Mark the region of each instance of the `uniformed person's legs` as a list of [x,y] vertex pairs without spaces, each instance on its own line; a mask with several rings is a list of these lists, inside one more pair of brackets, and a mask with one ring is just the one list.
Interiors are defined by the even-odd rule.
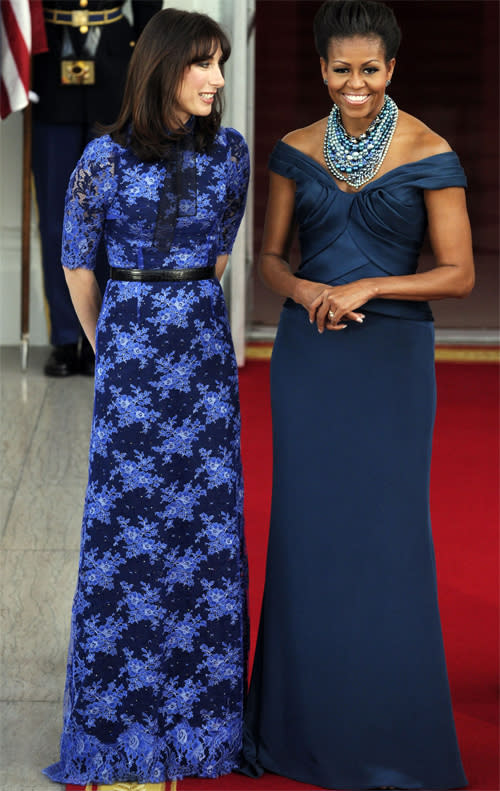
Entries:
[[46,374],[56,376],[66,376],[79,372],[78,344],[80,336],[80,326],[72,304],[61,264],[61,245],[65,195],[71,173],[80,155],[81,141],[81,124],[53,124],[35,120],[33,128],[33,168],[39,216],[45,293],[48,304],[50,320],[50,340],[54,347],[45,367]]
[[[45,367],[45,374],[52,376],[65,376],[80,372],[93,373],[93,354],[89,344],[83,343],[81,360],[79,354],[79,344],[82,333],[69,293],[61,264],[61,245],[65,195],[70,176],[90,136],[90,130],[87,124],[49,123],[35,120],[33,131],[33,168],[39,216],[45,291],[48,304],[51,327],[50,338],[53,348]],[[96,265],[96,275],[102,289],[107,279],[107,264],[104,249],[101,244]]]

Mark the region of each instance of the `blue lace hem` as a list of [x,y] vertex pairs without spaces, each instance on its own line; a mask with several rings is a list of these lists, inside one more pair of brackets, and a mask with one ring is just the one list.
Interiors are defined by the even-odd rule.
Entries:
[[228,774],[239,767],[241,760],[242,727],[218,722],[214,728],[193,727],[187,724],[177,725],[165,738],[153,737],[145,729],[134,726],[123,733],[115,744],[104,744],[96,738],[82,732],[72,734],[64,733],[61,740],[61,760],[44,769],[43,773],[55,782],[82,785],[93,783],[110,784],[114,782],[130,782],[157,783],[192,776],[214,779],[222,775]]

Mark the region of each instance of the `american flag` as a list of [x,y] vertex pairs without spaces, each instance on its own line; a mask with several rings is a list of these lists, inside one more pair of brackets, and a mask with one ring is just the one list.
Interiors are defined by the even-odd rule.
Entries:
[[30,74],[30,56],[47,50],[42,4],[41,0],[0,0],[0,118],[4,119],[11,113],[22,109],[29,104]]

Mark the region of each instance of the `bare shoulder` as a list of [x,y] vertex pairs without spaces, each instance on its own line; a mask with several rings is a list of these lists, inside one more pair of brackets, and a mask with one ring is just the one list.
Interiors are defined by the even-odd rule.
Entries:
[[400,111],[399,120],[398,140],[403,150],[404,149],[410,154],[409,159],[414,160],[423,159],[438,154],[450,152],[452,149],[447,141],[431,129],[419,119],[404,112]]
[[327,119],[326,117],[308,126],[290,132],[282,138],[283,142],[316,159],[318,158],[318,150],[321,154]]

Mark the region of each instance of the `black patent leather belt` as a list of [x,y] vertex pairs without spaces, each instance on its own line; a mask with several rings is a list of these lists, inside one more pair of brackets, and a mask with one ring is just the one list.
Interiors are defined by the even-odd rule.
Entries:
[[198,267],[183,269],[153,269],[147,270],[110,267],[110,279],[115,280],[138,282],[160,282],[167,281],[171,282],[188,281],[194,281],[213,278],[215,275],[215,266],[209,266],[205,267]]

